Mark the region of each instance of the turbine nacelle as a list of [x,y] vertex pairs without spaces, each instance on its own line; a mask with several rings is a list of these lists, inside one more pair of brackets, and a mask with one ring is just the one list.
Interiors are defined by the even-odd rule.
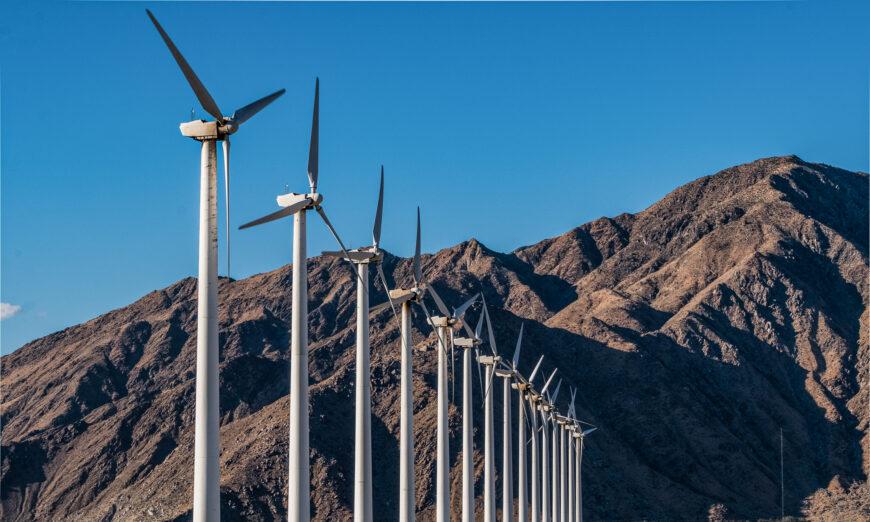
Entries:
[[313,207],[317,207],[323,202],[323,198],[322,194],[316,193],[301,194],[293,193],[287,193],[289,194],[280,195],[276,197],[277,204],[284,208],[296,206],[306,199],[309,201],[309,206]]
[[497,366],[501,361],[501,357],[497,356],[478,355],[478,360],[481,364],[488,365]]
[[453,340],[453,345],[456,347],[467,349],[475,347],[481,343],[479,340],[467,337],[455,337]]
[[222,122],[213,120],[211,121],[200,119],[182,123],[179,126],[182,135],[199,141],[210,140],[223,140],[238,131],[240,125],[231,118],[227,118]]

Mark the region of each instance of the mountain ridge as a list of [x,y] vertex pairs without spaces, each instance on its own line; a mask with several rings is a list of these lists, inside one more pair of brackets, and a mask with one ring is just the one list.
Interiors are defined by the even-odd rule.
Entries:
[[[738,517],[756,518],[778,514],[778,426],[787,430],[795,476],[786,479],[793,511],[804,498],[833,481],[865,480],[870,468],[866,383],[858,380],[868,369],[867,215],[867,176],[785,155],[740,165],[683,185],[641,212],[594,220],[555,237],[505,253],[495,252],[474,238],[423,257],[423,268],[449,304],[458,304],[463,295],[482,290],[491,306],[499,344],[511,346],[523,321],[527,335],[520,367],[529,369],[539,354],[579,387],[578,414],[602,428],[588,444],[585,497],[588,519],[699,519],[714,504],[723,504]],[[71,518],[78,520],[182,520],[189,516],[196,301],[196,279],[186,278],[119,309],[35,341],[2,358],[5,391],[0,413],[3,430],[3,480],[0,502],[6,519]],[[287,379],[291,270],[290,265],[240,280],[220,279],[222,513],[227,520],[272,520],[285,512]],[[348,517],[352,506],[353,273],[338,261],[309,259],[312,482],[312,511],[314,518]],[[398,416],[398,333],[390,310],[372,316],[373,446],[375,450],[376,513],[395,519]],[[414,378],[418,516],[428,520],[434,513],[434,338],[419,315],[414,320],[416,345]],[[392,288],[411,283],[410,261],[387,253],[383,264]],[[459,407],[451,402],[451,481],[458,492]],[[387,299],[381,288],[373,288],[372,303]]]

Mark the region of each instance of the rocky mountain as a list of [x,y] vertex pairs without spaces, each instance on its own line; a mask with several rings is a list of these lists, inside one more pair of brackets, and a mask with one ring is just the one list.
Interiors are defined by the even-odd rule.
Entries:
[[[561,235],[509,253],[494,252],[474,239],[424,257],[423,268],[450,305],[481,289],[492,307],[497,339],[504,346],[512,345],[522,322],[527,336],[520,366],[529,369],[541,352],[547,365],[578,386],[579,415],[600,427],[586,447],[584,491],[587,520],[705,520],[713,510],[748,520],[779,515],[780,427],[784,435],[786,511],[798,514],[802,500],[821,488],[846,488],[870,474],[870,349],[868,345],[868,176],[790,157],[766,158],[687,183],[641,213],[598,219]],[[0,499],[3,520],[186,520],[191,510],[196,312],[196,280],[188,278],[93,320],[37,340],[2,358],[2,477]],[[222,510],[224,520],[281,520],[285,516],[288,410],[288,360],[291,266],[241,280],[221,280],[220,335]],[[338,262],[315,257],[310,262],[312,516],[318,520],[348,520],[352,506],[353,449],[353,272]],[[377,519],[397,519],[399,349],[397,323],[388,309],[372,318],[374,490]],[[418,518],[430,521],[434,516],[435,380],[434,337],[420,316],[415,318],[415,414]],[[451,404],[453,510],[459,514],[460,409]],[[410,261],[387,254],[385,268],[392,286],[410,283]],[[385,294],[376,288],[371,301],[382,302]]]

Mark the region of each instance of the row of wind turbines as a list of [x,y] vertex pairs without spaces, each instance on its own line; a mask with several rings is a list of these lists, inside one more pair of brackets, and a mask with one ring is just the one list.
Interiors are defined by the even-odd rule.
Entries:
[[[419,306],[436,335],[438,351],[437,392],[436,521],[446,522],[449,518],[448,364],[452,363],[454,350],[462,350],[462,520],[473,521],[475,509],[472,358],[476,359],[484,412],[484,470],[483,483],[484,521],[496,521],[496,467],[493,392],[496,377],[501,378],[503,398],[501,479],[503,520],[514,520],[514,500],[512,394],[517,392],[517,520],[539,522],[571,522],[583,520],[581,473],[584,439],[597,428],[578,419],[574,407],[576,389],[571,390],[571,404],[564,415],[555,408],[562,380],[548,393],[557,371],[553,370],[538,391],[534,383],[543,362],[542,355],[527,379],[518,368],[523,332],[522,326],[511,360],[499,355],[487,305],[480,293],[451,311],[422,273],[420,257],[420,215],[418,207],[412,289],[390,289],[382,268],[381,235],[384,178],[381,170],[372,245],[348,250],[323,209],[323,195],[317,192],[319,133],[319,79],[316,83],[308,166],[309,193],[278,195],[279,210],[239,227],[243,229],[293,216],[293,249],[288,486],[288,521],[307,522],[310,518],[310,494],[308,392],[307,212],[317,212],[341,249],[323,254],[352,263],[357,278],[356,336],[354,521],[373,521],[369,315],[389,307],[400,321],[401,336],[399,521],[415,520],[415,492],[412,372],[412,305]],[[217,171],[216,142],[222,142],[226,212],[227,267],[229,272],[229,210],[230,138],[246,121],[286,92],[281,89],[225,116],[152,12],[145,10],[205,110],[214,120],[196,120],[180,124],[181,134],[201,142],[199,259],[193,512],[194,522],[220,520],[217,286]],[[386,291],[388,302],[369,308],[369,275],[372,264]],[[474,330],[464,316],[479,301],[480,314]],[[424,302],[427,295],[434,301],[440,315],[432,315]],[[490,354],[481,353],[482,344],[488,344]],[[485,321],[487,338],[481,337]]]

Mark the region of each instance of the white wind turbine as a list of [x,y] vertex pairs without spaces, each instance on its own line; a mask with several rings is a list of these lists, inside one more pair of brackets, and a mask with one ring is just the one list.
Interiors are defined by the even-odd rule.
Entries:
[[[449,518],[450,489],[449,482],[449,445],[448,422],[448,335],[452,338],[452,328],[457,325],[461,325],[467,328],[463,320],[464,314],[470,306],[474,304],[480,294],[474,295],[451,314],[442,300],[429,284],[426,289],[435,301],[439,311],[444,315],[431,317],[425,306],[423,308],[431,325],[435,328],[439,344],[438,367],[437,406],[437,446],[436,469],[436,522],[447,522]],[[452,342],[449,356],[452,361]]]
[[355,405],[354,510],[354,520],[358,522],[370,522],[373,518],[372,493],[371,416],[371,382],[369,324],[369,265],[374,265],[387,292],[389,292],[381,263],[383,258],[379,246],[380,242],[383,206],[384,172],[381,165],[378,199],[372,234],[373,245],[347,251],[332,251],[322,252],[325,257],[344,259],[354,265],[357,277],[356,286],[357,301],[356,314],[356,358]]
[[556,413],[555,405],[561,386],[562,381],[560,379],[552,396],[549,400],[550,406],[549,416],[551,439],[551,479],[550,483],[551,503],[551,520],[554,522],[560,522],[559,500],[560,496],[559,483],[560,462],[559,429],[556,420]]
[[495,522],[496,518],[495,480],[494,465],[495,460],[494,449],[493,402],[490,392],[496,369],[501,363],[501,358],[498,353],[487,307],[484,300],[482,312],[486,320],[490,347],[492,355],[479,355],[477,359],[478,363],[484,366],[484,381],[486,385],[484,393],[484,484],[484,522]]
[[[533,381],[545,356],[541,355],[527,382],[521,379],[517,382],[517,388],[520,392],[520,406],[519,413],[521,417],[525,414],[525,400],[529,403],[530,411],[528,417],[531,421],[530,434],[530,480],[525,477],[525,460],[526,444],[524,431],[524,426],[520,425],[520,438],[518,445],[520,458],[518,468],[520,489],[518,494],[523,495],[525,486],[530,483],[530,522],[538,522],[540,518],[540,497],[539,490],[540,486],[538,457],[540,453],[538,440],[538,429],[536,407],[537,397],[541,396],[533,389]],[[522,515],[518,519],[525,521],[526,517]],[[520,503],[520,508],[522,511],[524,503]]]
[[567,522],[576,522],[576,513],[575,464],[574,434],[576,430],[576,417],[574,407],[577,389],[572,387],[571,392],[571,403],[570,403],[567,416],[569,421],[565,428],[567,432],[567,487],[568,495],[567,518]]
[[219,460],[219,389],[218,368],[219,358],[217,276],[217,174],[216,141],[222,141],[224,156],[224,173],[227,237],[227,271],[229,274],[229,165],[230,147],[229,136],[237,131],[242,124],[284,93],[284,88],[235,111],[231,117],[224,116],[214,100],[153,14],[146,9],[147,14],[177,63],[204,110],[214,117],[214,121],[196,120],[180,124],[181,134],[201,142],[198,290],[195,430],[194,435],[194,476],[193,521],[216,520],[220,519]]
[[540,393],[536,398],[537,407],[541,417],[541,451],[540,482],[541,486],[540,490],[541,496],[541,522],[548,522],[551,520],[550,513],[550,494],[549,457],[550,453],[549,446],[549,413],[551,406],[549,402],[546,398],[547,389],[558,369],[554,369],[554,371],[546,382]]
[[[403,522],[413,521],[415,517],[414,437],[413,418],[412,356],[413,346],[411,319],[411,304],[416,303],[422,308],[430,325],[433,325],[432,318],[423,300],[427,290],[436,296],[434,289],[430,289],[423,277],[420,258],[421,254],[421,238],[420,211],[418,206],[417,213],[415,253],[413,260],[413,274],[414,287],[410,289],[400,289],[388,290],[388,302],[372,307],[371,312],[377,312],[388,307],[401,305],[401,372],[400,395],[400,467],[399,490],[399,520]],[[446,346],[439,339],[440,352],[446,352]],[[386,281],[381,268],[380,275],[386,287]],[[437,297],[436,302],[444,303]]]
[[568,448],[568,429],[572,422],[570,417],[557,414],[555,418],[559,433],[559,496],[560,520],[568,522],[570,520],[568,507],[569,503],[568,475],[569,468],[567,463],[569,459]]
[[307,522],[310,518],[309,409],[308,368],[308,330],[307,326],[308,302],[306,215],[308,210],[315,210],[338,243],[346,259],[352,258],[328,218],[322,206],[323,195],[317,192],[319,153],[319,78],[316,82],[309,153],[308,174],[310,193],[304,194],[290,193],[277,196],[277,203],[282,209],[243,225],[240,230],[293,215],[294,220],[293,237],[292,313],[291,326],[289,469],[288,492],[288,521],[293,522]]
[[[511,394],[512,381],[520,382],[519,374],[517,368],[521,348],[524,325],[522,323],[513,356],[509,364],[503,364],[501,369],[496,370],[496,375],[503,378],[503,458],[502,481],[503,488],[502,503],[502,515],[504,520],[513,519],[513,475],[512,460],[513,456],[512,441]],[[520,424],[524,422],[521,410],[519,420]],[[522,408],[522,398],[519,404]],[[520,426],[523,431],[526,426]]]
[[[477,347],[482,341],[480,336],[485,313],[481,311],[474,333],[469,337],[454,337],[453,346],[463,349],[463,401],[462,412],[463,416],[462,441],[462,522],[473,522],[475,513],[473,452],[474,448],[473,435],[473,408],[471,364],[472,349],[477,353]],[[467,332],[467,325],[463,323]],[[478,362],[478,371],[480,370]]]
[[575,445],[576,457],[576,469],[577,477],[576,481],[578,517],[578,522],[583,522],[583,505],[582,482],[582,466],[583,454],[585,443],[585,437],[597,429],[598,428],[593,426],[584,430],[578,430],[574,436],[580,441]]

